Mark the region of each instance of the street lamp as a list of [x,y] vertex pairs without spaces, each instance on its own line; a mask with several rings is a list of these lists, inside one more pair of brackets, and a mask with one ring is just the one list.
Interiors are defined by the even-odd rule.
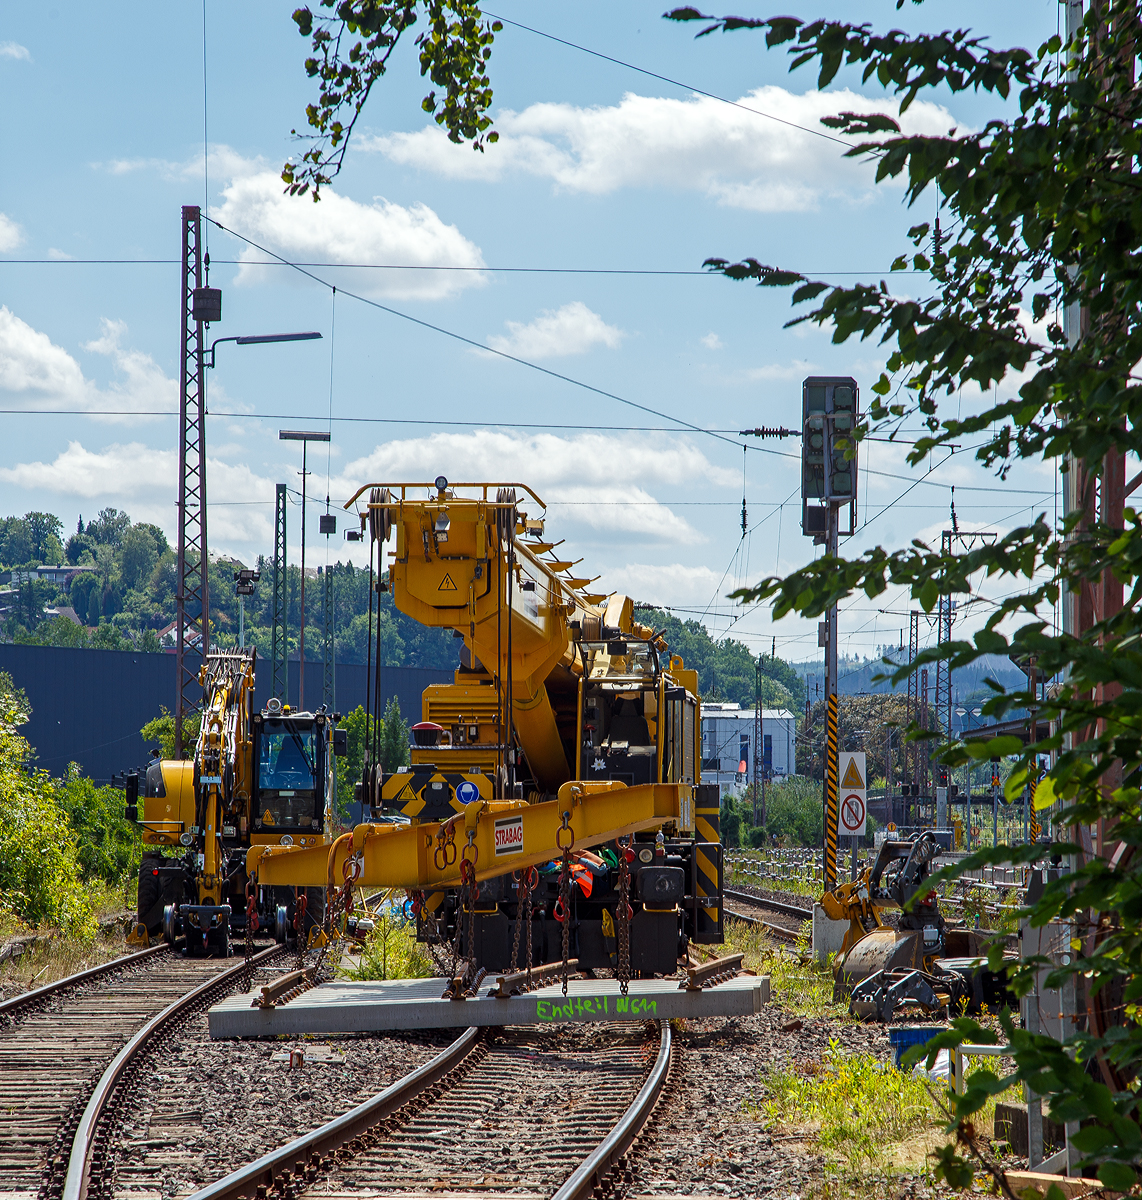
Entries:
[[251,335],[216,338],[211,344],[209,351],[209,361],[205,365],[211,368],[215,367],[215,347],[222,342],[234,342],[239,345],[244,345],[319,340],[324,336],[319,332],[310,331],[304,332],[261,335]]
[[246,595],[253,595],[255,591],[255,586],[260,580],[260,571],[243,568],[233,574],[239,601],[240,617],[239,648],[244,650],[244,603]]
[[[305,643],[305,525],[307,461],[307,447],[309,441],[330,442],[330,434],[326,432],[279,430],[279,440],[301,441],[303,445],[302,490],[300,622],[299,651],[299,688],[298,705],[299,711],[304,711]],[[310,335],[294,335],[300,337],[306,337]]]

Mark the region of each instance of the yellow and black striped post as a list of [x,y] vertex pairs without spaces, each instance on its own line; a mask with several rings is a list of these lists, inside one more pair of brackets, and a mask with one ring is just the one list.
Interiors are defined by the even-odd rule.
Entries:
[[834,889],[837,881],[838,794],[838,697],[835,693],[828,696],[825,775],[826,780],[824,850],[824,888],[826,892]]

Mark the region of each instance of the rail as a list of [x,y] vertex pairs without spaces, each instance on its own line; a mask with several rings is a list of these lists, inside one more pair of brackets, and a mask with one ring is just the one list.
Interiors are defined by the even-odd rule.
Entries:
[[[439,1054],[381,1092],[351,1110],[194,1193],[188,1200],[240,1200],[283,1188],[288,1195],[292,1186],[316,1181],[317,1172],[344,1148],[351,1154],[368,1140],[367,1133],[423,1094],[435,1095],[434,1085],[462,1066],[483,1044],[483,1030],[471,1027]],[[632,1102],[601,1142],[579,1165],[554,1194],[560,1200],[585,1200],[632,1144],[657,1102],[670,1070],[673,1040],[669,1022],[658,1022],[659,1046],[654,1065]]]
[[304,1170],[314,1153],[321,1156],[342,1147],[365,1130],[375,1125],[429,1088],[461,1063],[480,1041],[481,1029],[474,1027],[467,1030],[432,1060],[411,1072],[375,1096],[315,1130],[260,1158],[193,1194],[190,1200],[234,1200],[242,1196],[253,1196],[259,1186],[270,1187],[286,1171]]
[[81,985],[116,970],[148,960],[171,949],[166,943],[120,957],[62,978],[33,990],[23,993],[0,1002],[0,1016],[16,1011],[62,991]]
[[206,998],[214,991],[239,978],[250,967],[256,967],[284,952],[280,946],[274,946],[245,961],[241,961],[213,976],[166,1007],[138,1030],[107,1067],[95,1087],[80,1118],[72,1144],[61,1200],[85,1200],[91,1182],[94,1153],[98,1144],[101,1122],[124,1075],[142,1050],[177,1019],[193,1009],[197,1002]]
[[630,1147],[649,1117],[660,1095],[669,1073],[673,1047],[673,1036],[670,1022],[659,1022],[660,1038],[659,1050],[654,1066],[635,1099],[612,1130],[554,1194],[551,1200],[585,1200],[594,1195],[596,1189],[601,1190],[605,1176]]

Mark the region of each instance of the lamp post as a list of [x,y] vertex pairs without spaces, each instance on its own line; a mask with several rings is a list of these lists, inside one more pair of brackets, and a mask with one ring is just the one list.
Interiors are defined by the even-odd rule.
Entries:
[[244,649],[244,603],[246,595],[254,595],[255,586],[260,580],[260,572],[256,570],[241,568],[234,576],[239,603],[240,618],[239,641],[239,649]]
[[279,430],[279,440],[301,441],[303,445],[302,490],[300,616],[299,653],[299,688],[298,705],[299,711],[305,711],[304,700],[305,660],[305,559],[306,537],[305,527],[307,460],[307,446],[310,441],[330,442],[330,434],[326,432]]

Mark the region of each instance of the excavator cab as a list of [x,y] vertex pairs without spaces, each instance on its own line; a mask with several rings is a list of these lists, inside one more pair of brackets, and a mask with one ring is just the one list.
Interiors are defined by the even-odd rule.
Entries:
[[305,845],[323,829],[325,815],[326,789],[323,784],[326,774],[326,739],[322,735],[325,718],[311,714],[275,714],[268,711],[254,718],[255,760],[257,764],[256,801],[254,805],[252,844],[281,842],[285,836]]

